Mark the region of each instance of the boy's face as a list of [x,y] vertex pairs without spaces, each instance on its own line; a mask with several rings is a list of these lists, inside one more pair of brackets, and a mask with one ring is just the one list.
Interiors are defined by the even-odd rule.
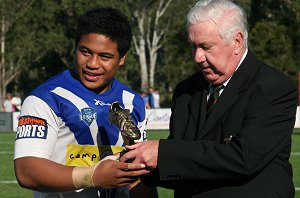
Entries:
[[99,94],[105,92],[111,88],[111,82],[114,77],[119,66],[123,65],[125,61],[125,57],[119,57],[118,48],[117,43],[113,42],[107,37],[103,35],[95,33],[91,33],[82,36],[77,46],[75,53],[75,74],[78,79],[84,86],[93,91]]

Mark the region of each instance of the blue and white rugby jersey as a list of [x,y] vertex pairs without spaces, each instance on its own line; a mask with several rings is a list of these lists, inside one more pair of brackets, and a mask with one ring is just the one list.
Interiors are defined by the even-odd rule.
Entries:
[[[94,164],[104,157],[113,153],[123,150],[123,140],[119,130],[115,125],[111,125],[108,116],[111,103],[118,101],[122,107],[130,110],[132,119],[141,131],[141,137],[140,141],[146,140],[145,128],[146,120],[146,111],[144,101],[139,95],[117,80],[113,79],[112,88],[104,93],[98,94],[85,88],[80,82],[72,77],[69,70],[68,70],[50,79],[36,89],[24,100],[20,116],[19,121],[15,144],[15,159],[27,156],[31,156],[49,159],[58,163],[70,166],[85,166]],[[97,197],[100,191],[102,197],[127,197],[123,193],[129,196],[127,188],[119,188],[117,189],[101,191],[94,189],[84,190],[79,192],[61,193],[57,194],[58,197],[74,197],[74,193],[79,197],[89,196],[90,197]],[[53,197],[54,194],[35,192],[35,197]]]

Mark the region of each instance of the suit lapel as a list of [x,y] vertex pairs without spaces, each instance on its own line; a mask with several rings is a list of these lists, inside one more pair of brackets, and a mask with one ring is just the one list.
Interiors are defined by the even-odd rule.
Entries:
[[[258,69],[256,62],[257,61],[253,54],[249,50],[245,59],[238,69],[234,74],[225,88],[219,99],[210,113],[203,125],[198,130],[198,134],[196,139],[200,139],[204,137],[209,131],[224,115],[227,110],[238,100],[240,92],[247,89],[251,80],[257,71]],[[206,106],[201,106],[201,112],[206,112]],[[203,121],[203,117],[201,113],[201,119],[199,120],[200,126]]]
[[197,134],[199,133],[200,129],[202,129],[206,121],[207,109],[207,100],[208,90],[204,90],[202,97],[201,107],[200,114],[199,123],[197,128],[198,130],[197,129]]
[[228,89],[224,90],[221,96],[208,116],[201,130],[201,132],[198,136],[198,139],[200,139],[204,136],[205,136],[218,120],[220,120],[224,114],[238,99],[238,90],[235,88],[237,87],[228,87]]
[[196,121],[198,120],[200,107],[201,107],[201,103],[200,100],[202,96],[202,93],[199,91],[197,91],[193,97],[190,103],[189,102],[189,107],[191,114],[192,119]]
[[193,140],[198,136],[199,130],[200,129],[202,128],[205,123],[206,119],[206,103],[207,92],[209,92],[205,89],[201,91],[197,91],[197,92],[193,97],[189,105],[189,107],[191,114],[191,118],[189,119],[193,119],[193,122],[196,123],[196,128],[193,133],[190,132],[192,131],[188,131],[189,129],[186,130],[186,133],[191,133],[191,135],[194,137],[188,137]]
[[[196,90],[196,91],[188,106],[192,116],[189,118],[194,120],[192,122],[196,123],[196,132],[195,130],[192,134],[192,131],[186,131],[185,137],[190,139],[194,139],[196,138],[200,128],[202,128],[206,120],[205,118],[206,116],[206,99],[208,91],[207,92],[208,85],[207,81],[204,79],[202,75],[201,76],[201,77],[198,90]],[[190,135],[187,135],[187,133],[190,133]],[[192,137],[187,137],[187,136],[191,136]]]

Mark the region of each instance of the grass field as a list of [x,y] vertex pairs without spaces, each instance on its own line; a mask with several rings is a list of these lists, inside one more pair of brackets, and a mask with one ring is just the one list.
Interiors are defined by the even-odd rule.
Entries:
[[[1,160],[0,161],[0,198],[31,198],[32,194],[30,190],[24,189],[19,186],[16,181],[13,168],[13,162],[14,132],[0,132],[0,156]],[[293,166],[294,172],[294,182],[296,189],[296,194],[295,198],[300,198],[300,129],[295,129],[293,136],[292,154],[290,160]],[[167,131],[152,131],[148,133],[148,139],[163,139],[167,137],[168,133]],[[173,191],[168,189],[158,188],[159,194],[159,198],[173,198]]]

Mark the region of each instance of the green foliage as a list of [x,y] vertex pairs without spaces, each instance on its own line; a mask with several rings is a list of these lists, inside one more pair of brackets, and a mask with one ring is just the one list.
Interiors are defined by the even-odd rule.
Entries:
[[[252,29],[250,33],[251,36],[249,40],[250,42],[250,47],[259,58],[266,63],[280,70],[284,73],[289,76],[289,74],[294,74],[291,79],[295,80],[297,71],[296,62],[293,52],[292,40],[289,35],[289,31],[288,27],[269,22],[263,22],[265,23],[260,22],[255,25]],[[264,34],[264,37],[260,36]]]
[[[11,81],[7,81],[7,88],[9,92],[15,89],[25,95],[34,88],[50,77],[68,68],[73,67],[74,33],[77,16],[90,8],[97,6],[112,6],[120,9],[130,18],[135,32],[137,28],[132,13],[138,9],[146,9],[149,14],[155,14],[155,8],[160,0],[135,1],[131,0],[122,1],[118,0],[107,1],[101,0],[97,1],[71,0],[22,0],[0,0],[1,16],[4,16],[7,22],[6,43],[6,51],[5,55],[7,72],[7,80],[15,71],[21,71],[21,75]],[[249,48],[264,62],[282,71],[296,83],[296,74],[300,67],[300,43],[300,13],[300,0],[268,0],[264,1],[256,0],[235,0],[247,11],[249,22]],[[158,60],[155,75],[155,87],[160,89],[163,107],[170,107],[170,101],[173,90],[177,83],[196,71],[195,65],[192,59],[190,47],[188,43],[185,26],[187,13],[197,0],[184,1],[173,0],[161,21],[163,26],[168,28],[162,43],[163,47],[158,51]],[[125,67],[120,70],[116,77],[139,92],[140,86],[140,67],[132,46],[128,54]]]
[[139,71],[140,67],[137,60],[136,60],[134,52],[133,54],[133,49],[130,49],[126,56],[126,61],[124,66],[120,68],[119,69],[116,75],[116,78],[120,80],[131,88],[137,91],[137,93],[140,89],[140,73]]
[[297,72],[300,68],[298,59],[299,55],[299,17],[297,21],[296,15],[298,10],[293,7],[296,6],[299,8],[300,1],[268,0],[264,1],[252,0],[251,5],[251,9],[249,17],[249,43],[250,49],[254,51],[255,55],[261,59],[262,61],[283,72],[296,83],[297,79]]
[[173,91],[175,87],[178,82],[184,79],[196,71],[195,63],[192,58],[192,49],[187,41],[186,24],[186,15],[189,9],[193,6],[196,1],[190,1],[189,3],[182,1],[175,1],[170,7],[166,17],[170,17],[171,19],[168,24],[169,25],[164,42],[164,46],[160,54],[158,65],[156,73],[156,85],[160,90],[162,101],[162,107],[169,107],[172,105],[170,103]]

